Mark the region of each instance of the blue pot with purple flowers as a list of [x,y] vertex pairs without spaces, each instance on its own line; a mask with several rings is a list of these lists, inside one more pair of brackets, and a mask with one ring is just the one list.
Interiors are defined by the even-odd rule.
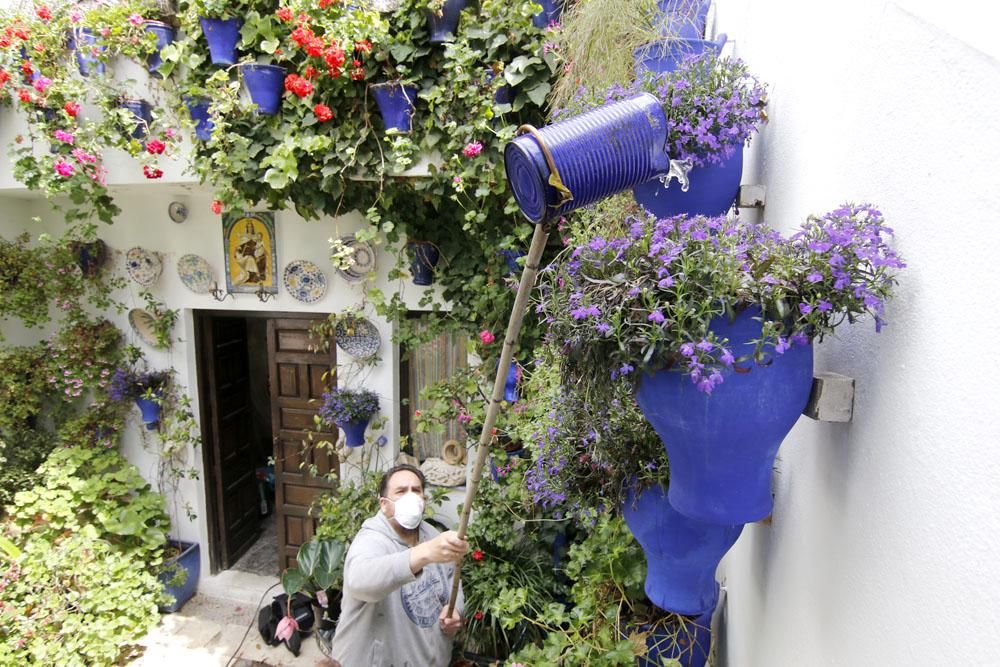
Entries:
[[152,115],[152,107],[147,101],[139,99],[123,99],[119,101],[119,106],[130,111],[133,116],[135,121],[130,130],[130,137],[141,140],[146,137],[153,120]]
[[647,596],[660,609],[684,615],[699,615],[712,611],[718,600],[719,587],[715,577],[719,562],[737,540],[743,528],[742,524],[728,525],[706,522],[690,518],[674,509],[662,487],[653,486],[635,495],[634,491],[629,493],[622,508],[623,517],[645,553],[647,564],[647,574],[644,588]]
[[97,46],[97,36],[90,28],[75,28],[69,31],[68,40],[69,49],[74,52],[79,71],[82,76],[88,76],[92,74],[100,75],[105,73],[105,64],[97,57],[96,52],[105,52],[106,46]]
[[675,71],[685,58],[697,56],[707,52],[711,52],[718,56],[727,40],[726,34],[721,34],[714,40],[683,38],[662,39],[642,45],[633,51],[633,57],[636,75],[641,79],[648,71],[657,74],[662,74]]
[[237,18],[228,19],[200,17],[199,21],[204,35],[208,43],[211,64],[227,66],[235,64],[237,57],[237,45],[241,38],[241,30],[243,23],[243,19]]
[[140,410],[142,416],[142,420],[148,430],[155,430],[158,428],[161,416],[161,407],[160,403],[154,400],[140,397],[135,399],[135,403]]
[[364,445],[365,441],[365,433],[371,419],[355,419],[353,420],[343,421],[337,422],[337,426],[343,430],[345,435],[345,444],[349,447],[359,447]]
[[431,10],[428,17],[430,34],[429,43],[436,44],[452,41],[459,22],[461,13],[467,4],[467,0],[445,0],[439,12]]
[[[727,526],[757,521],[771,514],[773,503],[770,490],[771,473],[778,448],[805,408],[811,391],[813,376],[813,346],[805,340],[798,344],[781,340],[781,350],[766,349],[767,359],[760,363],[751,361],[721,370],[721,383],[696,384],[678,368],[664,369],[640,377],[636,393],[637,404],[665,444],[670,464],[669,500],[672,507],[689,518]],[[708,326],[718,339],[728,339],[727,346],[736,359],[753,353],[755,340],[762,336],[761,311],[754,305],[739,312],[731,323],[725,315],[713,319]]]
[[643,208],[661,218],[682,214],[715,216],[724,214],[732,207],[739,193],[743,170],[743,144],[738,144],[731,155],[720,163],[692,167],[687,175],[688,183],[685,191],[679,181],[671,180],[667,186],[658,178],[633,187],[633,197]]
[[163,22],[157,21],[146,21],[144,25],[144,30],[155,35],[156,39],[156,50],[147,56],[146,62],[148,71],[159,77],[158,71],[163,62],[160,54],[163,48],[174,42],[176,37],[176,32],[173,27]]
[[184,96],[184,101],[190,116],[195,123],[195,134],[198,139],[204,141],[210,140],[214,127],[214,123],[211,118],[210,109],[210,99],[205,97]]
[[559,20],[563,7],[563,0],[535,0],[535,4],[541,5],[542,10],[533,16],[533,25],[538,28],[543,29],[551,23]]

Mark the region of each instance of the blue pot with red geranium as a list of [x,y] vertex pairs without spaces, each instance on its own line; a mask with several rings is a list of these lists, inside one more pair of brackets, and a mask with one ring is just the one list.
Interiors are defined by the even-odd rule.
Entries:
[[345,432],[345,444],[349,447],[359,447],[365,444],[365,433],[371,420],[379,411],[379,395],[372,390],[341,388],[335,387],[322,395],[323,403],[319,411],[320,418],[327,426],[336,426]]

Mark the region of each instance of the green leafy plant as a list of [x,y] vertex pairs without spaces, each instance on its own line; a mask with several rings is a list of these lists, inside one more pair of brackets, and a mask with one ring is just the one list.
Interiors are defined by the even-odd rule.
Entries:
[[345,544],[339,540],[325,539],[313,539],[303,544],[299,549],[296,557],[297,567],[289,568],[282,573],[281,579],[282,587],[289,596],[301,590],[315,597],[318,592],[334,588],[339,589],[342,585],[343,569],[346,552]]

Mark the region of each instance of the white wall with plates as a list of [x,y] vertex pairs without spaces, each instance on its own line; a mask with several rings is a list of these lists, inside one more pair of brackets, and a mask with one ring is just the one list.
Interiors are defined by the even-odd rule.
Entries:
[[715,30],[734,38],[733,52],[770,85],[769,122],[747,151],[743,182],[767,186],[766,221],[789,231],[809,213],[822,213],[849,199],[879,204],[909,265],[901,275],[897,299],[887,306],[889,325],[877,336],[870,321],[844,327],[817,348],[816,369],[856,377],[857,391],[852,424],[817,423],[803,417],[781,447],[773,479],[775,503],[772,525],[750,524],[719,570],[729,594],[720,653],[729,667],[1000,665],[1000,446],[1000,359],[994,350],[1000,315],[997,303],[1000,193],[1000,51],[992,3],[853,0],[825,3],[784,0],[717,0]]

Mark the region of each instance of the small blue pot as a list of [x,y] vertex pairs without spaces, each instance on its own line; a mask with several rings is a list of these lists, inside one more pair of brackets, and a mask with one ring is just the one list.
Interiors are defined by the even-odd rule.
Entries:
[[[194,596],[200,576],[200,544],[175,541],[171,540],[170,544],[177,547],[181,550],[180,554],[166,563],[168,570],[159,576],[160,582],[165,586],[165,591],[173,597],[175,601],[169,605],[159,607],[160,611],[168,613],[176,612],[190,599]],[[186,571],[187,575],[183,583],[178,586],[172,586],[168,584],[174,572],[169,566],[174,563],[182,569]]]
[[157,402],[149,399],[141,398],[136,398],[135,403],[140,409],[142,416],[142,420],[145,424],[148,430],[155,430],[158,428],[161,416],[161,405]]
[[562,0],[534,0],[535,3],[542,6],[542,10],[533,16],[533,25],[538,28],[543,29],[551,22],[559,20],[563,6]]
[[143,28],[148,32],[153,33],[156,37],[157,46],[156,50],[147,57],[147,67],[148,71],[160,77],[158,71],[162,63],[160,52],[163,48],[175,41],[176,36],[176,32],[174,28],[165,23],[157,21],[146,21]]
[[401,133],[409,133],[411,129],[411,120],[415,110],[415,103],[419,88],[413,85],[404,85],[398,82],[387,82],[371,85],[371,90],[386,128],[397,130]]
[[734,154],[720,164],[692,168],[688,174],[689,187],[686,192],[681,190],[680,184],[675,179],[671,181],[669,187],[665,187],[657,178],[632,188],[634,199],[645,209],[659,218],[664,218],[684,213],[693,215],[698,214],[709,216],[722,215],[732,207],[738,195],[742,177],[744,148],[741,143],[736,149]]
[[665,39],[648,43],[637,48],[633,52],[633,57],[636,75],[641,79],[648,71],[658,75],[675,71],[687,56],[696,56],[706,52],[712,52],[718,57],[727,40],[726,34],[720,34],[716,40],[712,41],[701,39],[682,38],[678,39]]
[[457,28],[462,10],[467,6],[467,0],[445,0],[442,10],[442,14],[438,16],[435,12],[429,12],[429,43],[436,44],[452,41]]
[[636,664],[640,667],[661,667],[665,660],[677,660],[682,667],[705,667],[711,647],[711,622],[714,608],[697,617],[653,625],[645,624],[628,628],[623,634],[625,639],[633,630],[647,633],[646,638],[647,653],[637,659]]
[[356,420],[342,422],[337,422],[337,426],[343,430],[345,434],[345,444],[349,447],[359,447],[365,445],[365,433],[369,423],[370,419]]
[[212,64],[226,66],[235,64],[237,60],[237,45],[241,38],[240,31],[243,24],[243,19],[236,18],[226,19],[200,17],[199,21],[204,35],[208,43],[210,60]]
[[214,123],[211,118],[210,109],[210,99],[203,97],[198,97],[184,96],[184,101],[190,116],[195,123],[195,134],[197,138],[203,141],[207,141],[211,139],[212,132],[214,128]]
[[[106,65],[93,55],[92,50],[97,41],[97,36],[90,28],[76,28],[69,31],[68,44],[70,50],[74,51],[79,71],[82,76],[88,76],[92,74],[103,75],[106,70]],[[107,46],[100,46],[99,51],[104,52]]]
[[252,101],[257,105],[259,112],[265,115],[275,115],[280,111],[286,71],[284,67],[275,65],[265,64],[249,63],[241,66],[244,83]]
[[699,615],[711,611],[717,603],[719,587],[715,577],[719,561],[737,540],[743,529],[742,525],[724,525],[708,523],[690,518],[675,510],[661,487],[656,486],[643,490],[636,502],[634,492],[628,495],[622,509],[624,519],[645,553],[647,564],[645,591],[650,600],[660,609],[685,615]]
[[658,11],[659,15],[655,20],[660,35],[667,38],[700,39],[704,38],[707,16],[712,0],[658,0]]
[[439,260],[440,254],[438,248],[432,243],[425,241],[412,241],[407,243],[407,248],[411,257],[410,267],[412,276],[412,282],[417,285],[428,286],[432,284],[434,279],[434,269]]

